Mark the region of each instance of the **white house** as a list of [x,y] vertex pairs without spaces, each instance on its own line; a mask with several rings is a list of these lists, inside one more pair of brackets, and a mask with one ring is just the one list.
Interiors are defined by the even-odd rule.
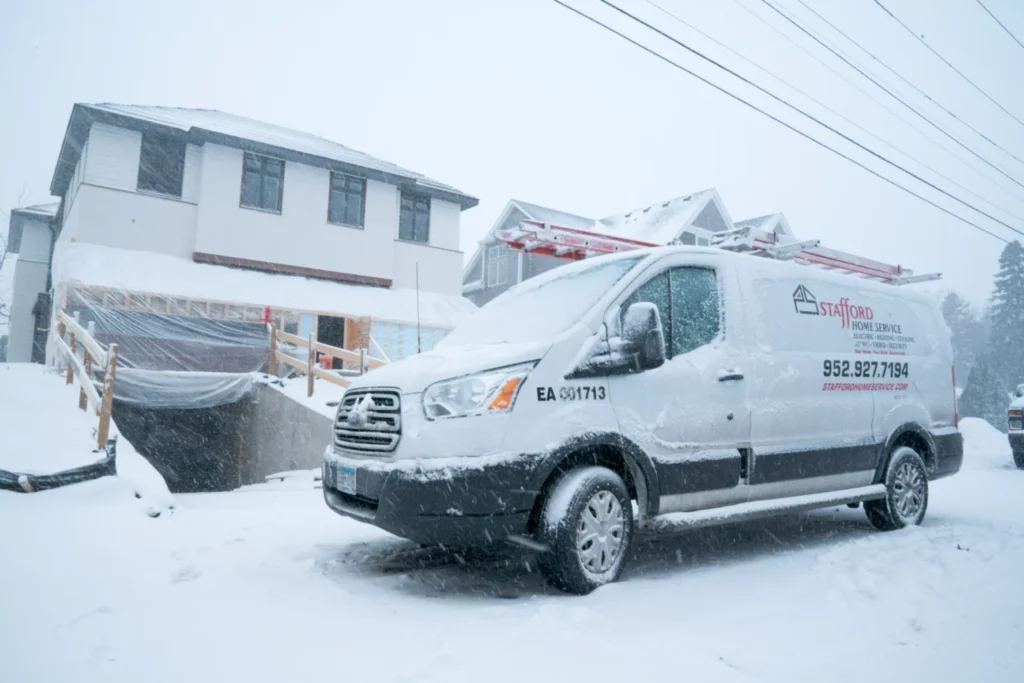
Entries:
[[6,361],[11,362],[43,362],[50,310],[48,299],[50,263],[58,204],[50,203],[19,208],[11,211],[6,258],[0,268],[0,282],[9,278],[6,288],[0,283],[0,306],[6,306],[8,337]]
[[600,219],[589,218],[512,199],[506,206],[464,269],[462,290],[465,296],[478,305],[482,305],[517,283],[564,263],[564,260],[550,256],[513,251],[494,237],[498,230],[514,228],[524,219],[632,239],[655,244],[672,244],[708,245],[712,234],[749,225],[783,234],[792,234],[784,216],[777,214],[733,223],[717,191],[708,189],[624,213]]
[[393,359],[432,345],[475,308],[460,296],[463,255],[459,250],[460,214],[479,200],[447,185],[317,136],[213,110],[106,104],[74,105],[51,184],[51,193],[60,198],[53,284],[59,307],[131,311],[209,322],[257,323],[267,314],[287,331],[316,334],[320,341],[349,348],[371,347],[371,352]]

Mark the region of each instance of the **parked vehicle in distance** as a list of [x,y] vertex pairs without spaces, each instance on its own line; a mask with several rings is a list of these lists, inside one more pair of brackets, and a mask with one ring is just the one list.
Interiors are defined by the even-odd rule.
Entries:
[[1013,459],[1017,468],[1024,469],[1024,384],[1016,386],[1015,395],[1008,408],[1008,438],[1012,451]]
[[538,549],[538,563],[549,582],[566,591],[583,594],[620,576],[636,527],[687,528],[790,511],[862,502],[871,524],[884,531],[921,523],[928,505],[929,481],[958,472],[964,448],[957,426],[950,334],[934,301],[907,289],[788,262],[711,248],[670,246],[586,259],[527,280],[487,304],[432,351],[380,368],[355,380],[339,405],[323,474],[325,500],[332,510],[418,542],[460,546],[510,541]]

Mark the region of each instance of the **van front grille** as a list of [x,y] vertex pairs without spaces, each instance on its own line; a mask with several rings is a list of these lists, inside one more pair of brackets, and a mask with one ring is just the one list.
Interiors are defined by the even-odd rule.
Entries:
[[373,454],[389,453],[395,450],[401,437],[401,394],[395,389],[354,389],[345,394],[339,406],[334,425],[334,442],[337,447],[349,451]]

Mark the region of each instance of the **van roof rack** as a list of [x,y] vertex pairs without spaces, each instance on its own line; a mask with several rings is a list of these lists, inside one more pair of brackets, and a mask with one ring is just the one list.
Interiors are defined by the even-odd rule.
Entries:
[[[713,234],[710,246],[758,256],[795,261],[799,263],[844,272],[894,285],[901,285],[940,279],[941,273],[914,275],[912,270],[820,246],[819,240],[801,240],[750,226]],[[576,261],[587,257],[661,246],[657,244],[531,220],[520,221],[517,228],[496,231],[496,238],[514,250],[551,256]]]

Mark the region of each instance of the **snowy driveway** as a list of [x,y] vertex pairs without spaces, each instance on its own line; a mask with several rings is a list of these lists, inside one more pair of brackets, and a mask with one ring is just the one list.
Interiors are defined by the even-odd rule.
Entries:
[[529,555],[468,557],[422,549],[326,511],[318,490],[259,487],[234,493],[179,496],[176,513],[150,520],[109,480],[31,496],[0,494],[0,587],[0,679],[7,681],[442,681],[606,680],[787,681],[1021,681],[1024,677],[1021,576],[1024,571],[1024,473],[1011,468],[1004,435],[969,420],[965,472],[935,484],[925,527],[887,534],[873,531],[860,510],[840,509],[641,540],[623,581],[583,598],[553,594],[529,565]]

